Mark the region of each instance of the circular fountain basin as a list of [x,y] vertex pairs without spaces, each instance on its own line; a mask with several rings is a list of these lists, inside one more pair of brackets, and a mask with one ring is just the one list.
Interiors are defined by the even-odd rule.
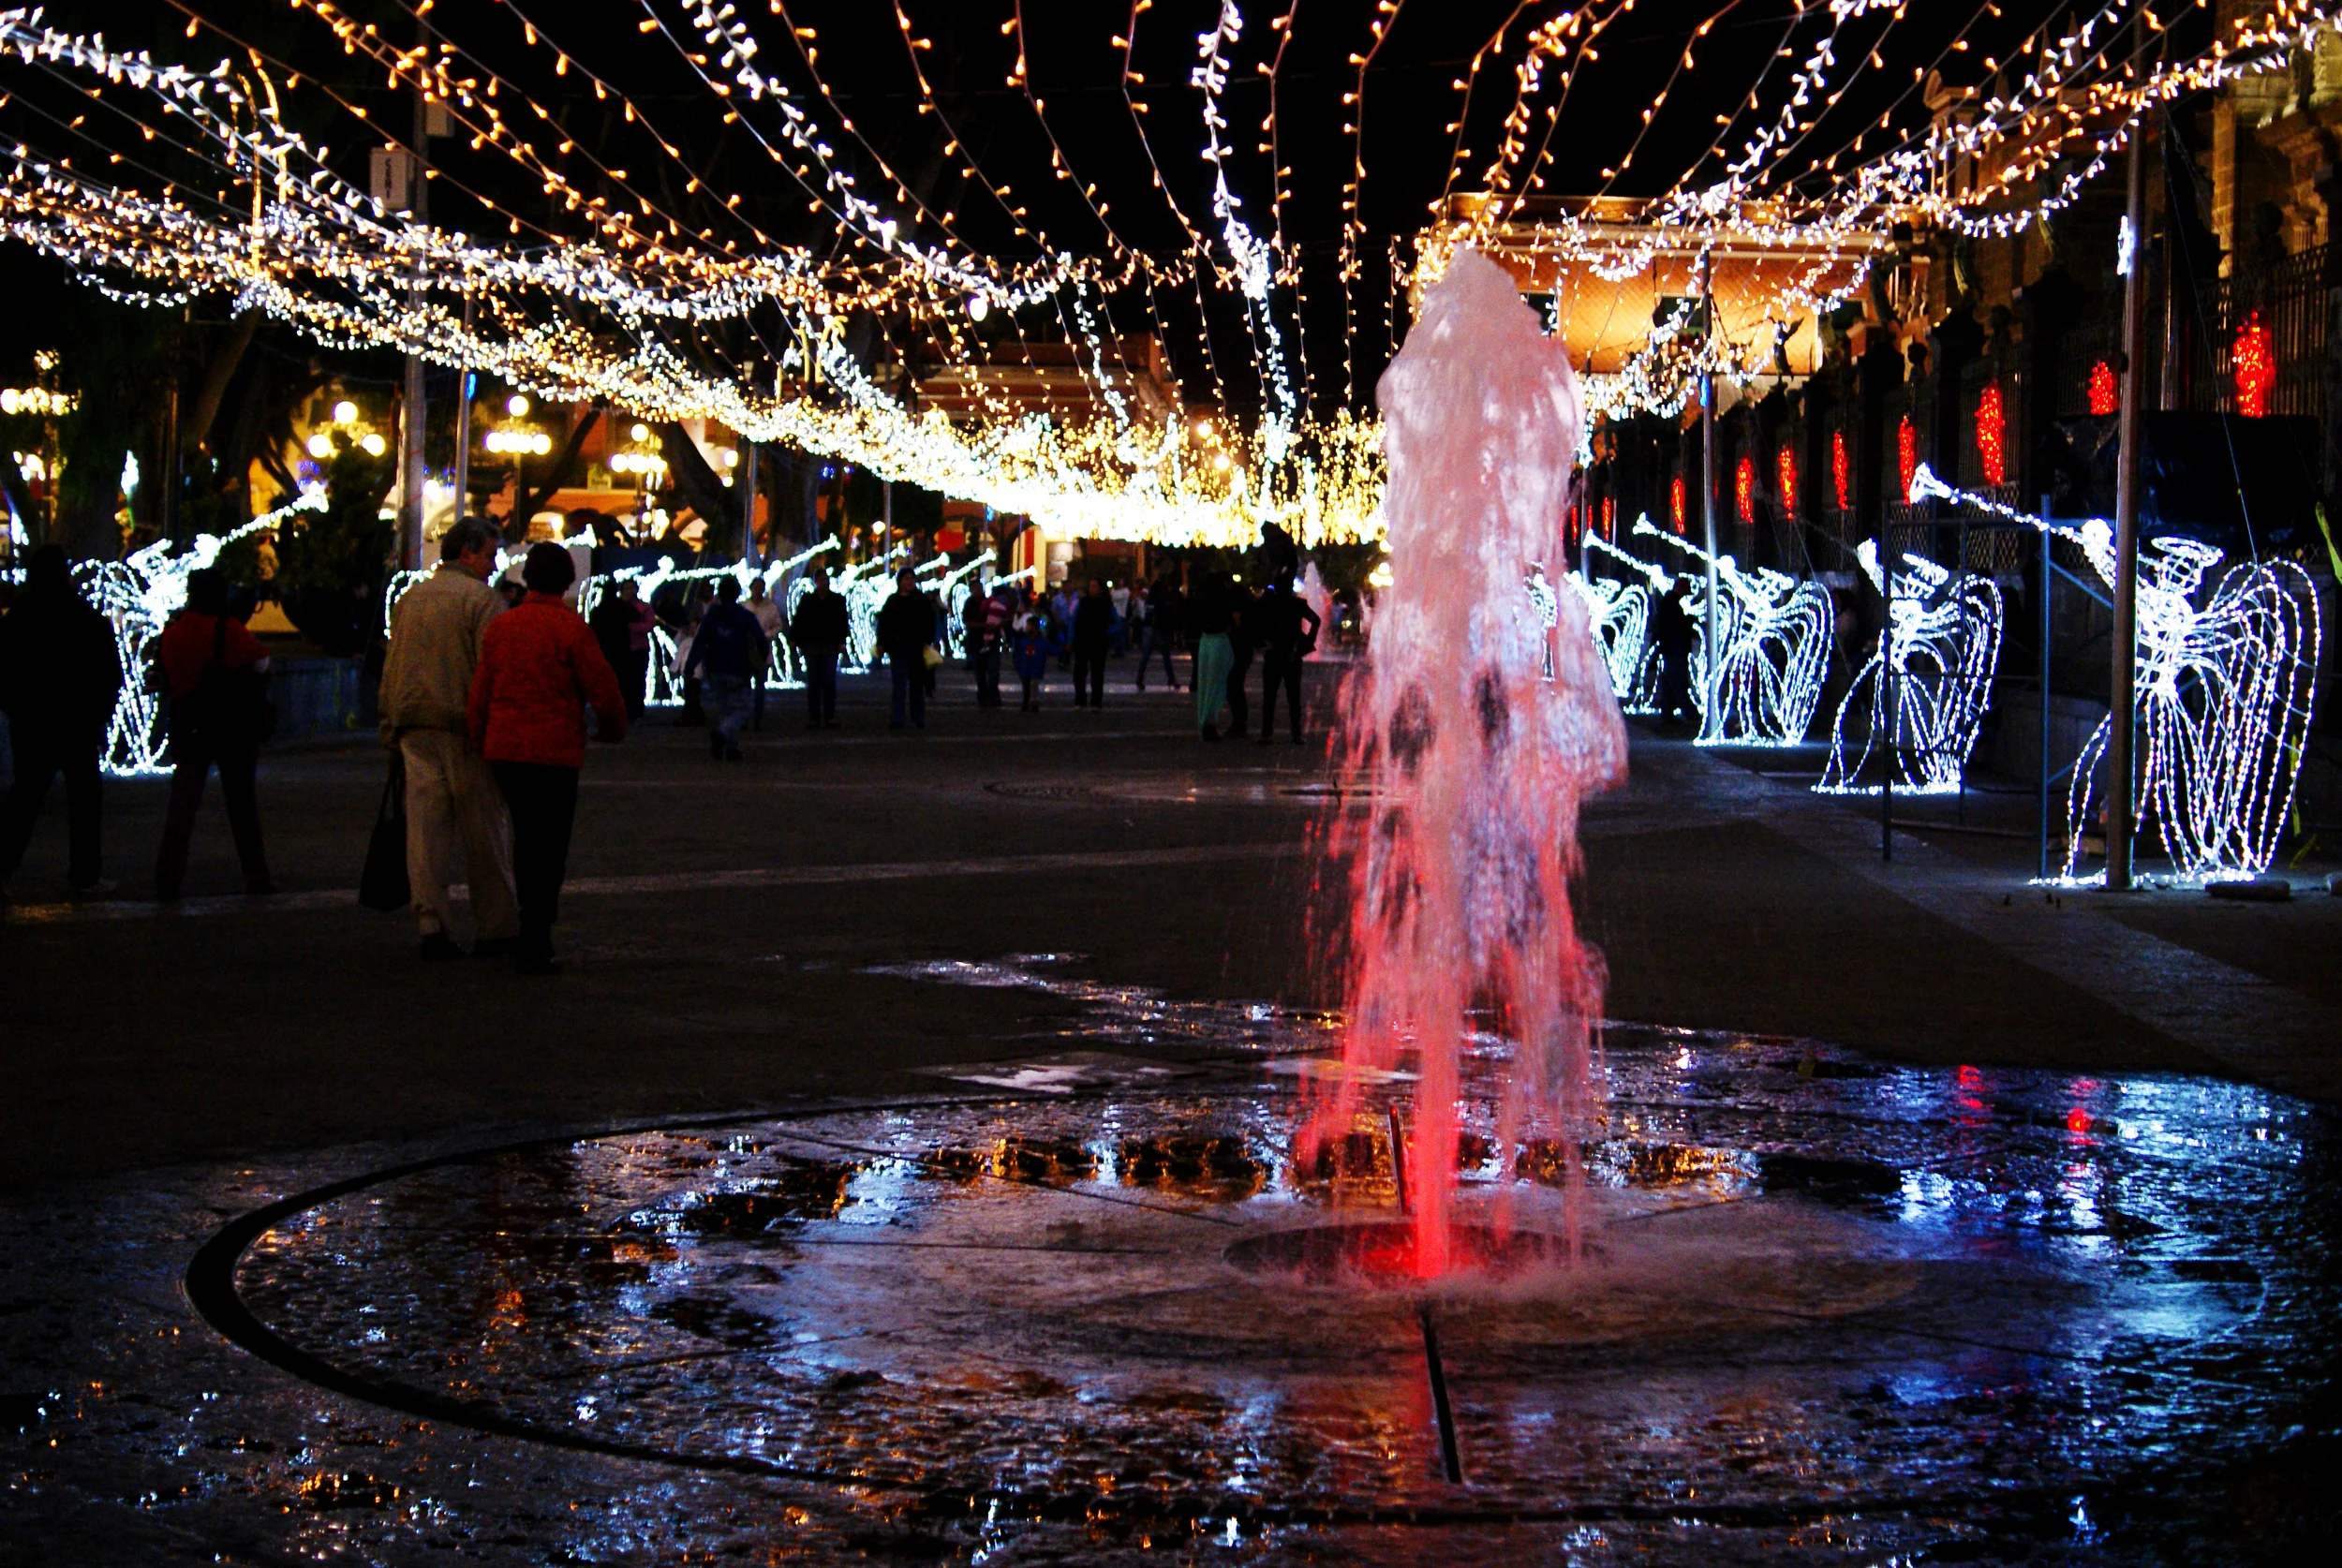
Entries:
[[[1466,1265],[1435,1281],[1415,1279],[1412,1222],[1398,1210],[1380,1101],[1329,1159],[1292,1161],[1304,1099],[1253,1063],[1224,1064],[1159,1091],[850,1108],[541,1144],[429,1162],[296,1198],[230,1226],[189,1276],[197,1304],[243,1344],[317,1383],[426,1418],[644,1463],[813,1488],[736,1499],[742,1519],[812,1506],[917,1529],[961,1550],[1064,1552],[1093,1561],[1170,1538],[1269,1552],[1321,1535],[1392,1561],[1484,1561],[1500,1528],[1513,1551],[1557,1561],[1584,1532],[1652,1561],[1804,1561],[1817,1531],[1870,1561],[1957,1540],[1970,1561],[2015,1561],[2096,1537],[2106,1511],[2217,1467],[2300,1418],[2302,1358],[2342,1305],[2318,1236],[2333,1227],[2295,1177],[2311,1114],[2231,1086],[1910,1072],[1748,1042],[1612,1035],[1610,1125],[1585,1149],[1584,1255],[1571,1261],[1556,1151],[1466,1137],[1454,1244]],[[1447,1427],[1463,1480],[1447,1479],[1427,1344],[1434,1314]]]

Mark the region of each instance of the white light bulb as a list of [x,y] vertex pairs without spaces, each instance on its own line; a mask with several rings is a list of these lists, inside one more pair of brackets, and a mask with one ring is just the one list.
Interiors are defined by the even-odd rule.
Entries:
[[515,418],[524,417],[530,411],[530,400],[524,394],[515,393],[509,398],[506,405],[508,414]]
[[354,423],[358,417],[358,411],[355,403],[345,399],[335,403],[332,414],[333,422],[339,424]]
[[380,457],[386,452],[387,444],[383,436],[378,433],[369,432],[362,437],[360,445],[371,455]]
[[646,425],[637,422],[631,426],[630,438],[638,443],[645,441],[649,438],[650,431]]
[[313,435],[307,439],[306,449],[312,457],[321,460],[328,459],[333,455],[333,444],[329,436],[320,432]]

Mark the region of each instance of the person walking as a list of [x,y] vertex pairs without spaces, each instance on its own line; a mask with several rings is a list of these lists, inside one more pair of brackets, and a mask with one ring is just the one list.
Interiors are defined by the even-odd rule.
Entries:
[[615,744],[627,734],[626,707],[617,682],[582,618],[561,600],[575,570],[568,553],[556,543],[532,545],[523,564],[524,601],[488,625],[467,701],[467,728],[474,750],[486,759],[510,812],[519,922],[516,965],[522,974],[558,973],[551,939],[575,815],[588,707],[593,712],[598,738]]
[[1272,740],[1280,686],[1287,698],[1290,738],[1296,745],[1303,743],[1301,677],[1303,660],[1315,649],[1323,619],[1296,589],[1294,577],[1288,572],[1261,598],[1258,614],[1263,650],[1264,678],[1263,728],[1258,741],[1265,746]]
[[802,660],[808,709],[808,729],[837,728],[837,666],[850,633],[849,615],[845,599],[834,590],[827,567],[816,567],[811,590],[799,603],[789,627],[789,635]]
[[1072,633],[1073,662],[1075,707],[1102,708],[1104,671],[1115,621],[1114,606],[1102,580],[1091,578],[1075,607]]
[[1162,655],[1166,681],[1175,693],[1179,688],[1172,659],[1185,610],[1176,580],[1166,574],[1149,591],[1146,606],[1146,629],[1137,673],[1136,690],[1145,691],[1149,666],[1158,649]]
[[716,580],[716,597],[704,616],[689,649],[683,673],[687,678],[700,674],[703,706],[707,717],[711,760],[734,762],[744,760],[737,740],[750,710],[749,685],[769,658],[769,645],[756,617],[739,602],[741,586],[736,577],[726,575]]
[[785,618],[779,606],[770,596],[764,576],[759,574],[749,578],[745,607],[755,618],[764,637],[767,649],[767,662],[754,673],[750,680],[754,695],[751,727],[761,732],[765,704],[765,691],[770,673],[770,650],[778,644],[785,632]]
[[1247,681],[1258,644],[1259,618],[1255,595],[1239,580],[1233,579],[1224,584],[1230,625],[1231,661],[1226,679],[1226,701],[1230,716],[1229,735],[1240,739],[1249,732],[1249,709]]
[[1107,589],[1113,611],[1113,630],[1110,651],[1114,657],[1121,657],[1129,653],[1132,628],[1133,590],[1127,583],[1110,583]]
[[24,595],[0,622],[0,710],[8,714],[14,780],[0,811],[0,905],[8,901],[8,881],[21,865],[52,780],[63,774],[68,819],[67,887],[74,897],[99,896],[115,889],[102,875],[102,764],[111,717],[122,685],[122,665],[111,624],[75,590],[67,558],[59,546],[44,545],[27,560]]
[[1680,594],[1672,591],[1659,596],[1653,614],[1653,636],[1661,658],[1658,717],[1663,724],[1674,722],[1678,713],[1682,713],[1687,722],[1698,723],[1698,714],[1692,702],[1690,657],[1694,640],[1694,620],[1685,601],[1695,589],[1686,585]]
[[1014,665],[1024,689],[1020,712],[1040,712],[1040,692],[1046,676],[1048,651],[1045,605],[1037,595],[1028,595],[1028,601],[1016,615],[1012,627]]
[[169,704],[169,735],[173,771],[155,875],[157,898],[168,903],[181,898],[194,821],[212,770],[217,768],[225,807],[248,895],[264,895],[277,891],[265,860],[255,780],[258,747],[266,725],[265,678],[271,664],[266,649],[228,610],[228,584],[216,568],[203,568],[188,574],[185,604],[157,638],[157,665]]
[[[935,622],[932,602],[919,590],[912,569],[906,568],[897,572],[896,591],[882,608],[876,624],[876,643],[887,658],[893,687],[889,728],[897,731],[904,727],[907,704],[910,722],[924,730],[926,652],[934,641]],[[997,672],[997,648],[993,657]]]
[[1189,603],[1188,607],[1196,626],[1191,683],[1201,736],[1207,741],[1219,741],[1218,715],[1227,702],[1228,675],[1233,663],[1231,585],[1215,573]]
[[963,614],[964,634],[980,709],[1001,707],[1000,674],[1001,651],[1015,610],[1005,597],[1015,590],[1003,584],[971,599]]
[[519,925],[511,861],[510,820],[488,763],[471,745],[468,731],[469,696],[487,627],[506,607],[486,580],[496,568],[498,539],[483,523],[456,522],[442,537],[438,570],[403,595],[396,605],[380,682],[381,734],[403,769],[408,882],[424,960],[447,960],[463,954],[448,932],[452,860],[460,846],[470,896],[476,956],[508,954],[516,948]]

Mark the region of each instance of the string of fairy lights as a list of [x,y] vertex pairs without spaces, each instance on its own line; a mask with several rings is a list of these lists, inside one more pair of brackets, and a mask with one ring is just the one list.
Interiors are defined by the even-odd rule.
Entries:
[[[1376,239],[1367,196],[1370,98],[1406,89],[1377,68],[1406,0],[1372,0],[1339,22],[1266,0],[1257,38],[1238,0],[1222,0],[1189,57],[1198,118],[1159,122],[1135,54],[1146,0],[1099,22],[1150,181],[1178,227],[1178,245],[1150,252],[1114,205],[1122,195],[1054,125],[1021,0],[989,6],[1042,155],[1006,176],[979,165],[928,71],[934,43],[898,0],[891,7],[917,119],[934,123],[945,174],[917,180],[881,151],[823,70],[821,32],[777,0],[756,20],[735,0],[637,0],[629,47],[660,49],[704,91],[704,106],[646,105],[589,61],[614,47],[572,18],[513,3],[481,8],[474,39],[419,0],[417,43],[401,46],[328,0],[288,3],[389,89],[432,104],[453,153],[428,172],[503,228],[494,241],[389,209],[335,171],[348,160],[291,125],[347,124],[363,145],[406,146],[348,87],[304,75],[187,0],[171,0],[190,40],[210,35],[235,52],[206,70],[50,23],[37,8],[0,8],[0,64],[76,94],[71,116],[0,81],[0,227],[121,300],[173,306],[217,295],[335,348],[391,348],[489,376],[544,400],[599,400],[657,421],[704,421],[1030,520],[1051,535],[1237,544],[1275,520],[1310,544],[1380,537],[1379,424],[1358,400],[1359,323],[1378,311],[1395,337],[1408,294],[1433,281],[1457,245],[1492,246],[1545,271],[1619,282],[1690,251],[1772,255],[1730,331],[1679,305],[1612,375],[1588,379],[1592,412],[1678,408],[1702,376],[1745,384],[1773,372],[1786,333],[1861,291],[1894,224],[2007,237],[2068,208],[2153,112],[2313,41],[2337,5],[2277,0],[2210,21],[2208,47],[2175,51],[2166,19],[2130,0],[2079,7],[1995,55],[1990,3],[1915,66],[1907,0],[1805,0],[1783,20],[1703,152],[1623,224],[1611,213],[1549,199],[1576,110],[1620,118],[1617,96],[1594,87],[1636,0],[1519,6],[1456,75],[1446,173],[1421,221]],[[1358,28],[1342,93],[1332,276],[1341,289],[1340,363],[1309,354],[1310,282],[1278,93],[1300,26]],[[1135,320],[1159,338],[1192,331],[1221,407],[1206,454],[1187,407],[1142,408],[1125,347]],[[1734,0],[1697,23],[1589,195],[1608,197],[1652,151],[1653,128],[1708,82]],[[915,333],[970,395],[948,410],[920,407],[838,329],[861,316]],[[784,242],[741,187],[713,189],[700,138],[710,114],[830,235]],[[1060,335],[1086,392],[1079,413],[1033,407],[1001,373],[986,320],[1007,325],[1009,352]],[[559,95],[584,93],[616,115],[631,150],[585,145],[565,127]],[[1238,132],[1227,90],[1238,75],[1267,80],[1257,138]],[[551,98],[485,63],[511,55],[511,36],[562,85]],[[968,238],[970,197],[1017,237],[1017,255],[990,254]],[[1908,72],[1881,113],[1853,125],[1846,95]],[[1208,295],[1241,311],[1241,353],[1214,339]],[[775,319],[790,337],[780,365],[742,357]],[[1932,72],[1974,62],[1981,86],[1931,92]],[[1201,176],[1209,220],[1179,200],[1181,157]],[[1062,219],[1086,212],[1087,244],[1066,244]],[[515,174],[541,196],[522,211],[508,193]]]

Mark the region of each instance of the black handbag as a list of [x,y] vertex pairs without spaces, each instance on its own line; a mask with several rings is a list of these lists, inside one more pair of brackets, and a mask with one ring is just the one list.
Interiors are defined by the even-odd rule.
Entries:
[[404,910],[410,904],[411,893],[407,862],[407,821],[404,804],[404,758],[394,751],[391,758],[388,777],[372,830],[359,887],[359,903],[366,909],[388,912]]

